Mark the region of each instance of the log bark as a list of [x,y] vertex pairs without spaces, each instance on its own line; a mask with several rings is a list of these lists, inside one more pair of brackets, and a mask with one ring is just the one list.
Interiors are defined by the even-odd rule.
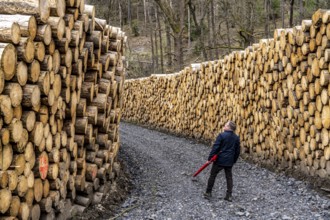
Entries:
[[40,64],[37,60],[33,60],[28,66],[28,81],[32,83],[36,83],[38,81],[40,73]]
[[0,13],[3,14],[18,14],[33,15],[40,16],[41,21],[43,22],[47,22],[47,20],[50,14],[50,5],[48,0],[27,0],[23,1],[19,0],[5,0],[0,3]]
[[50,15],[53,16],[61,17],[61,18],[65,16],[66,2],[65,0],[58,0],[56,1],[51,1],[49,2],[50,10]]
[[[23,86],[27,83],[28,77],[28,68],[25,62],[21,61],[17,63],[16,72],[14,76],[11,80],[12,82],[16,82]],[[2,70],[0,73],[0,80],[1,78],[1,73],[3,74]],[[1,82],[0,84],[0,90],[1,88]]]
[[37,29],[37,33],[35,39],[35,41],[43,41],[45,45],[49,46],[51,44],[52,40],[52,30],[50,25],[46,24],[42,25],[38,25]]
[[5,87],[4,86],[3,94],[8,95],[11,100],[11,103],[13,107],[17,107],[17,106],[21,105],[22,100],[23,96],[23,94],[22,87],[17,83],[7,83]]
[[11,15],[1,15],[0,18],[1,22],[4,21],[10,21],[15,22],[19,25],[20,29],[20,35],[24,37],[28,37],[32,40],[34,40],[36,36],[37,30],[37,22],[35,16],[27,15],[22,15],[16,14],[15,16]]
[[21,36],[21,32],[19,24],[16,22],[11,21],[6,19],[1,16],[0,17],[1,24],[0,31],[0,41],[5,43],[9,43],[18,44],[20,41]]
[[21,39],[17,47],[16,46],[17,52],[17,56],[18,60],[19,60],[23,61],[27,63],[31,63],[34,59],[34,54],[35,50],[33,41],[29,38],[21,38]]

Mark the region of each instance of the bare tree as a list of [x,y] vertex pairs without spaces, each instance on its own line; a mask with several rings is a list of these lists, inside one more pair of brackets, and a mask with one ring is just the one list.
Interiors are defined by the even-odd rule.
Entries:
[[119,0],[118,5],[119,16],[120,22],[120,26],[122,29],[123,24],[122,13],[122,6],[120,1]]
[[229,19],[228,21],[229,17],[229,13],[228,13],[230,9],[229,2],[226,0],[224,0],[222,3],[222,8],[225,13],[224,12],[224,17],[226,28],[227,44],[228,48],[228,52],[231,52],[231,41],[230,30]]
[[293,25],[293,14],[294,0],[290,0],[290,11],[289,26],[292,27]]
[[168,23],[172,30],[174,39],[175,59],[176,65],[179,69],[183,68],[183,33],[185,28],[184,24],[185,20],[185,14],[186,16],[185,9],[186,11],[187,0],[179,0],[175,2],[176,6],[172,8],[168,1],[162,0],[154,0],[164,14]]
[[208,9],[209,5],[211,2],[211,0],[207,0],[204,2],[202,2],[202,6],[198,9],[202,12],[199,19],[197,19],[196,4],[192,0],[188,0],[188,2],[187,3],[189,8],[192,15],[193,20],[196,28],[196,33],[199,38],[199,45],[201,52],[202,55],[205,60],[207,60],[207,53],[205,45],[205,35],[204,24],[204,20],[206,16],[209,11]]
[[[153,31],[151,26],[149,26],[150,42],[151,47],[152,59],[152,71],[155,72],[155,53],[154,42]],[[149,23],[151,22],[150,10],[148,7],[147,14],[147,15]]]
[[131,0],[127,0],[127,11],[128,23],[131,30],[132,28],[132,19],[131,4]]
[[211,12],[212,34],[213,42],[213,45],[212,45],[215,50],[215,55],[216,56],[212,58],[214,59],[215,57],[218,58],[219,56],[219,51],[217,47],[218,39],[216,35],[217,30],[216,32],[215,17],[215,10],[216,8],[213,0],[211,2],[210,8]]
[[264,7],[265,23],[265,37],[268,38],[270,33],[268,32],[270,32],[269,27],[269,25],[270,21],[269,23],[270,9],[270,0],[264,0]]
[[299,0],[299,19],[302,20],[303,20],[304,16],[304,5],[303,1],[305,0]]
[[158,8],[154,9],[156,10],[155,12],[157,23],[157,27],[159,34],[159,48],[160,61],[161,73],[165,72],[164,71],[163,53],[163,47],[162,43],[163,45],[162,38],[162,28],[160,20],[159,11],[158,13]]
[[147,13],[146,0],[143,0],[143,4],[144,14],[144,22],[145,30],[147,30]]
[[169,23],[165,23],[166,40],[166,52],[167,62],[167,66],[172,66],[172,49],[171,30],[168,24]]
[[285,0],[281,0],[281,16],[282,24],[282,28],[285,28]]

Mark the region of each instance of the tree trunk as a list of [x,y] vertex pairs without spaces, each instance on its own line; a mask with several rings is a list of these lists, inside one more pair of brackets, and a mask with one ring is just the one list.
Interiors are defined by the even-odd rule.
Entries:
[[285,0],[281,0],[281,14],[282,28],[285,28]]
[[214,1],[212,0],[211,3],[211,14],[212,30],[213,45],[215,56],[213,59],[218,59],[219,57],[218,40],[217,36],[216,32],[217,34],[217,29],[215,23],[215,10]]
[[156,25],[156,30],[153,31],[154,35],[154,45],[155,43],[154,48],[155,52],[154,56],[155,55],[154,59],[155,57],[155,67],[157,74],[159,70],[159,60],[158,53],[159,55],[158,46],[158,42],[157,31],[157,27]]
[[164,69],[163,48],[162,32],[162,28],[160,20],[160,15],[157,7],[156,11],[156,15],[157,23],[159,34],[159,46],[160,52],[159,50],[160,60],[160,64],[161,70],[160,68],[161,73],[164,73]]
[[172,51],[171,47],[172,49],[171,34],[171,30],[168,24],[166,22],[165,26],[166,36],[166,49],[167,65],[169,69],[172,65]]
[[228,53],[232,52],[231,51],[231,39],[230,32],[229,19],[228,21],[229,17],[228,13],[227,11],[229,7],[229,4],[228,3],[224,3],[226,4],[225,7],[226,8],[225,11],[225,16],[226,32],[227,37]]
[[[150,37],[151,45],[152,61],[152,72],[155,73],[156,57],[155,53],[154,40],[152,27],[150,25],[149,29]],[[148,9],[148,14],[147,12],[148,17],[148,21],[151,22],[150,13],[150,9]]]
[[269,0],[264,0],[264,10],[265,26],[265,37],[268,38],[269,38],[269,12],[270,14],[269,7],[270,3]]
[[290,11],[289,26],[292,27],[293,27],[293,11],[294,7],[293,9],[294,5],[294,0],[290,0]]

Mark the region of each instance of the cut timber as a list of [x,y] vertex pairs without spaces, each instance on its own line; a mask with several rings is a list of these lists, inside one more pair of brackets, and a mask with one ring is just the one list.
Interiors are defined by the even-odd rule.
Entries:
[[29,219],[30,213],[30,209],[28,204],[24,202],[25,203],[22,203],[21,202],[20,207],[18,215],[20,219]]
[[0,21],[3,22],[8,21],[17,22],[20,28],[20,33],[22,37],[28,37],[32,40],[34,40],[36,36],[37,30],[37,22],[35,16],[27,15],[21,15],[18,14],[14,15],[0,15]]
[[40,105],[40,90],[38,86],[36,85],[30,85],[28,84],[23,87],[23,95],[22,106],[27,107],[36,107]]
[[59,169],[58,164],[54,163],[53,164],[49,164],[48,169],[47,178],[51,180],[55,180],[58,176],[59,172]]
[[34,204],[30,212],[30,216],[32,220],[39,220],[41,215],[41,210],[39,205],[38,204]]
[[50,11],[49,0],[23,0],[25,1],[19,0],[2,0],[0,3],[0,13],[3,14],[18,14],[33,15],[40,16],[41,21],[46,22],[50,14]]
[[41,71],[38,82],[39,88],[42,95],[48,95],[50,90],[51,85],[50,80],[50,75],[48,71]]
[[72,14],[64,14],[66,15],[62,18],[65,20],[66,24],[67,27],[71,30],[73,29],[74,23],[74,18]]
[[10,216],[17,217],[17,216],[19,212],[20,204],[21,202],[19,197],[17,196],[12,196],[12,199],[9,210],[8,209],[8,213]]
[[36,59],[41,62],[44,60],[45,54],[45,46],[43,42],[34,42],[35,54],[35,59]]
[[48,160],[48,156],[46,152],[43,152],[39,155],[38,159],[37,164],[36,164],[38,169],[40,178],[44,180],[45,179],[46,179],[48,171],[49,164]]
[[29,82],[36,83],[38,80],[40,73],[40,64],[37,60],[33,60],[31,64],[28,65],[28,74],[29,72],[28,80]]
[[29,38],[21,38],[19,45],[17,47],[17,56],[18,60],[24,61],[28,63],[31,63],[34,59],[34,51],[35,53],[34,45],[33,41]]
[[98,168],[96,164],[92,164],[88,163],[86,165],[87,168],[86,173],[86,180],[93,181],[94,181],[97,175]]
[[[12,79],[13,82],[17,82],[22,86],[23,86],[27,83],[28,77],[28,68],[25,62],[23,61],[21,61],[17,63],[16,73],[14,77]],[[2,71],[0,71],[0,73],[1,74]],[[0,79],[1,79],[1,75],[0,75]],[[1,91],[1,87],[0,85],[0,89]]]
[[0,187],[2,188],[6,188],[8,184],[8,173],[5,171],[0,171]]
[[12,146],[8,144],[7,145],[0,147],[0,167],[2,171],[6,171],[10,166],[12,162],[13,158],[13,153]]
[[15,107],[21,105],[23,94],[22,87],[17,83],[7,83],[4,89],[3,94],[8,95],[10,97],[12,106]]
[[101,93],[96,96],[98,97],[95,97],[91,103],[92,106],[97,106],[99,110],[99,112],[104,113],[102,112],[106,112],[107,100],[107,95],[105,94],[101,94]]
[[[22,175],[20,176],[18,177],[21,178],[25,168],[25,162],[26,164],[25,158],[23,154],[15,154],[13,159],[13,163],[15,166],[15,170],[18,175]],[[24,193],[25,193],[25,191],[21,192]],[[25,182],[27,183],[27,181]],[[25,185],[27,186],[27,184]]]
[[52,211],[52,199],[50,197],[46,197],[42,199],[39,204],[40,206],[41,211],[44,211],[48,213]]
[[97,124],[97,120],[98,110],[96,106],[88,106],[86,110],[88,119],[88,123],[93,124],[91,125],[95,125]]
[[61,17],[61,18],[65,16],[66,2],[65,0],[55,0],[57,1],[52,1],[48,2],[50,3],[50,15],[52,16],[56,16]]
[[4,73],[5,80],[9,80],[12,79],[15,73],[16,69],[16,62],[17,56],[15,47],[11,44],[4,43],[0,43],[0,67]]
[[48,21],[47,22],[51,27],[52,31],[52,35],[56,37],[59,41],[60,40],[64,37],[65,31],[65,22],[63,18],[59,17],[49,17]]
[[46,46],[50,45],[52,41],[52,30],[50,25],[46,24],[42,25],[38,25],[37,30],[37,34],[35,40],[38,41],[43,41]]
[[0,68],[0,94],[1,94],[4,88],[5,84],[5,77],[4,73]]
[[12,194],[10,190],[5,189],[1,189],[0,192],[0,202],[1,200],[0,207],[0,211],[3,215],[9,208],[12,200]]
[[20,140],[22,135],[23,129],[22,121],[18,120],[19,119],[14,118],[9,126],[9,132],[10,130],[11,139],[10,137],[11,141],[12,141],[16,143]]
[[89,19],[88,15],[84,13],[85,14],[81,14],[78,18],[78,20],[83,21],[84,32],[88,32],[89,28]]
[[89,17],[93,19],[95,16],[95,7],[96,6],[92,5],[85,4],[85,11],[84,11]]
[[88,118],[86,117],[84,118],[78,118],[76,119],[75,128],[76,134],[86,134],[88,122]]
[[18,44],[20,40],[21,36],[21,34],[20,27],[18,23],[5,20],[2,19],[1,14],[0,16],[0,20],[1,24],[0,29],[0,42]]
[[8,95],[0,95],[0,106],[1,114],[3,117],[5,125],[6,124],[10,124],[14,116],[13,107],[12,109],[11,100]]
[[329,129],[330,127],[330,107],[328,106],[324,106],[322,110],[322,124],[324,128]]
[[8,183],[8,189],[12,191],[16,189],[18,184],[18,175],[15,170],[9,170],[8,173],[9,182]]
[[102,40],[102,32],[100,31],[93,31],[90,35],[86,36],[86,41],[93,42],[95,50],[96,49],[101,48]]

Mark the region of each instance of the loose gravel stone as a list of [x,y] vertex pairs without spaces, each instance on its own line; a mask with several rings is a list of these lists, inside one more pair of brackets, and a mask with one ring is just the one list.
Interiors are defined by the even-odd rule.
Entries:
[[281,219],[286,220],[290,219],[317,220],[330,219],[330,200],[312,189],[308,183],[291,178],[282,174],[278,174],[239,159],[233,170],[234,185],[233,194],[233,202],[228,202],[223,199],[226,189],[226,184],[224,173],[220,173],[216,180],[211,200],[204,199],[202,195],[205,190],[210,170],[210,166],[196,177],[192,179],[192,174],[206,161],[211,147],[192,140],[171,135],[123,122],[120,126],[121,144],[119,157],[124,161],[129,170],[134,187],[119,211],[121,215],[116,219],[167,219],[232,219]]

